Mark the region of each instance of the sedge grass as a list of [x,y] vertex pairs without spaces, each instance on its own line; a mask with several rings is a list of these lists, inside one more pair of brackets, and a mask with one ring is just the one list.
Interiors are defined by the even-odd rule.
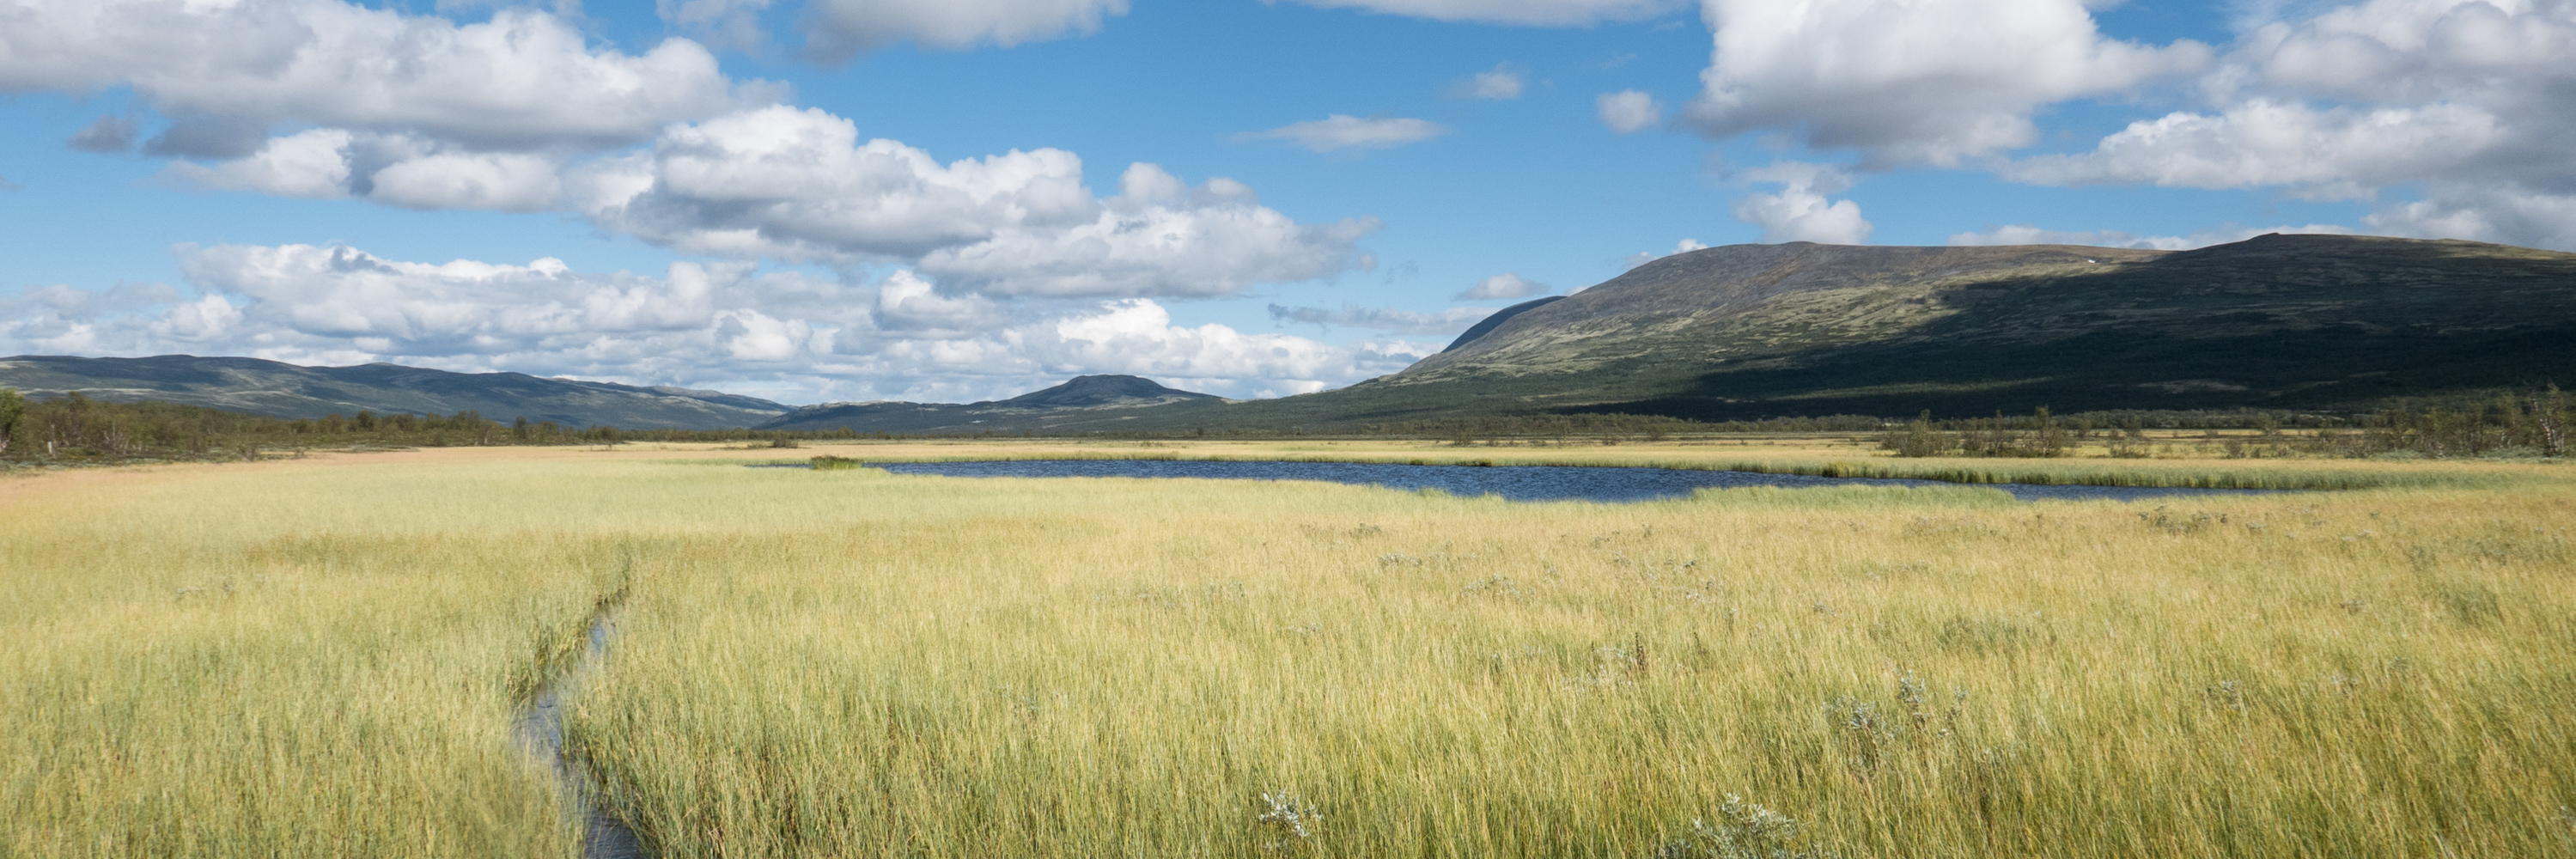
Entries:
[[496,504],[509,485],[493,478],[416,482],[400,469],[326,469],[280,464],[57,474],[15,482],[0,499],[0,640],[0,843],[0,857],[457,857],[575,855],[556,788],[511,738],[512,710],[578,641],[577,632],[615,556],[569,517]]
[[[2416,491],[2198,500],[2160,508],[2109,503],[2008,505],[1993,490],[1727,490],[1672,503],[1523,505],[1349,487],[1188,481],[857,479],[778,473],[783,488],[833,497],[839,527],[783,530],[739,547],[758,564],[696,557],[642,572],[625,643],[578,727],[625,814],[680,856],[875,856],[1646,856],[1739,795],[1804,822],[1809,845],[1851,856],[2217,856],[2546,855],[2569,848],[2560,808],[2576,789],[2576,732],[2561,702],[2576,694],[2564,496]],[[1321,814],[1302,839],[1263,819],[1283,796]]]
[[[685,467],[667,460],[747,455],[678,449],[452,451],[33,478],[3,487],[0,684],[0,855],[562,855],[572,847],[550,781],[507,738],[510,707],[568,649],[596,598],[623,586],[622,636],[587,681],[568,730],[618,811],[669,856],[1649,856],[1741,797],[1801,823],[1795,846],[1849,856],[2576,856],[2576,678],[2575,495],[2550,465],[2457,464],[2451,470],[2504,488],[2402,487],[2300,495],[2017,504],[1987,487],[1732,489],[1647,505],[1524,504],[1319,484],[1214,481],[937,479],[875,472]],[[1626,454],[1730,462],[1745,451],[1711,447]],[[835,448],[874,460],[899,447]]]

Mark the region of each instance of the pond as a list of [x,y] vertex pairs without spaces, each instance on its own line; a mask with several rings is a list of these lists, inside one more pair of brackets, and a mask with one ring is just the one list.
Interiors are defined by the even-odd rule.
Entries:
[[[1133,460],[1048,460],[867,463],[896,473],[961,477],[1102,477],[1300,480],[1383,486],[1401,490],[1434,489],[1466,498],[1491,494],[1515,501],[1580,500],[1622,502],[1688,497],[1696,489],[1758,486],[1811,487],[1842,485],[1911,486],[1960,486],[1930,480],[1838,478],[1731,471],[1628,467],[1414,465],[1387,463],[1171,460],[1137,459]],[[2258,494],[2263,490],[2232,490],[2017,484],[1981,484],[2008,492],[2019,501],[2104,499],[2130,501],[2188,495]]]

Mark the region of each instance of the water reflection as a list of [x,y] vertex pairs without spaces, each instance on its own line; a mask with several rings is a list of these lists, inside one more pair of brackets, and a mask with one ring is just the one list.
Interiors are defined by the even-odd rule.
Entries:
[[[1460,466],[1333,462],[1152,460],[1025,460],[868,464],[897,473],[965,477],[1117,477],[1328,481],[1410,490],[1430,488],[1461,496],[1497,495],[1515,501],[1582,500],[1620,502],[1686,497],[1699,488],[1760,486],[1803,487],[1846,485],[1911,486],[1957,486],[1937,481],[1894,479],[1837,478],[1745,472],[1632,467],[1510,466]],[[2182,495],[2255,494],[2260,490],[2231,490],[2015,484],[1985,484],[2025,501],[2047,499],[2131,501]]]

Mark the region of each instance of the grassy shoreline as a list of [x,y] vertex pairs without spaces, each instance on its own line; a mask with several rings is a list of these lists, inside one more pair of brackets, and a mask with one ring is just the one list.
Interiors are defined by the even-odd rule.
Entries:
[[[1260,445],[1268,450],[1226,450],[1257,445],[1168,443],[1154,448],[1073,444],[1036,446],[1025,443],[808,445],[814,449],[847,456],[850,448],[889,452],[855,455],[864,462],[919,462],[1065,460],[1256,461],[1335,462],[1462,466],[1644,467],[1870,479],[1903,479],[1965,484],[2082,485],[2116,487],[2331,491],[2408,488],[2495,488],[2530,479],[2576,479],[2576,468],[2554,473],[2558,461],[2426,463],[2422,461],[2139,459],[2076,457],[2054,459],[1898,458],[1844,443],[1838,451],[1799,446],[1770,457],[1752,458],[1720,448],[1636,445],[1626,450],[1540,448],[1460,449],[1426,443],[1395,451],[1387,444],[1352,444],[1350,450],[1319,452],[1313,443]],[[764,464],[795,464],[806,460],[767,449]],[[971,452],[947,452],[960,447],[982,448]]]

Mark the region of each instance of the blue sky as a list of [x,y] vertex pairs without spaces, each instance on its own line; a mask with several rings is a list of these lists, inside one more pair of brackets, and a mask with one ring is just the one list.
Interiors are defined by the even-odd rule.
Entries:
[[2562,0],[2174,3],[2061,0],[1280,0],[682,0],[619,4],[277,0],[0,0],[0,259],[0,354],[235,354],[322,365],[373,361],[724,389],[790,401],[999,398],[1081,373],[1131,373],[1235,397],[1319,391],[1402,368],[1494,308],[1603,281],[1652,256],[1698,246],[1793,240],[1875,244],[2072,243],[2188,248],[2275,230],[2346,231],[2575,248],[2576,5]]

